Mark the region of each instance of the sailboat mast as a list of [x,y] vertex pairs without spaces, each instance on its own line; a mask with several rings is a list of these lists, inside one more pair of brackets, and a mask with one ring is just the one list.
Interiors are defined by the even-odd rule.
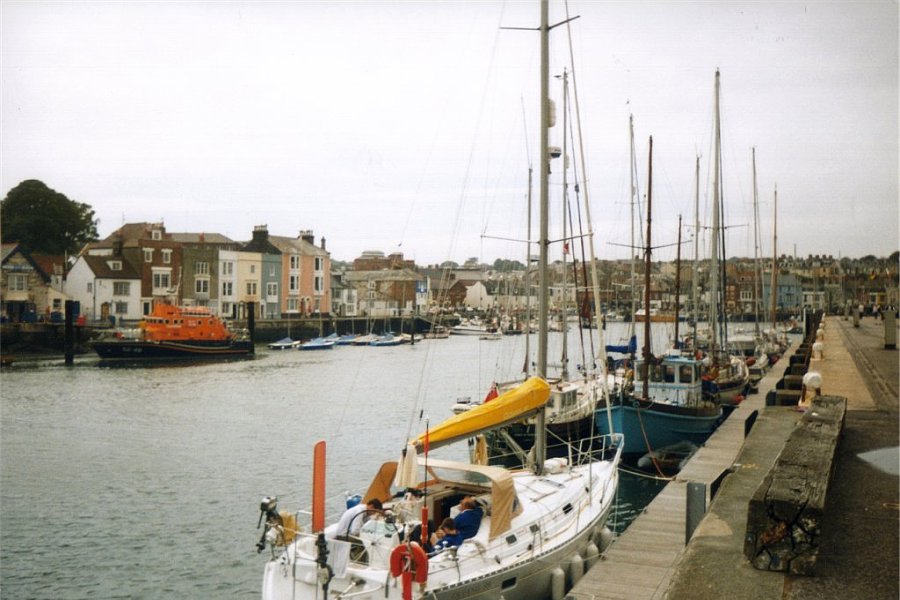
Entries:
[[644,362],[643,377],[643,383],[644,399],[649,399],[649,372],[652,358],[650,329],[651,329],[650,307],[651,263],[651,218],[652,196],[652,154],[653,144],[651,135],[649,139],[649,146],[647,200],[647,230],[645,251],[644,296],[644,339],[643,358]]
[[530,350],[531,328],[531,280],[530,276],[531,258],[531,235],[533,172],[533,167],[529,164],[528,173],[527,216],[527,224],[525,268],[525,300],[526,304],[525,319],[525,356],[523,370],[527,378],[530,374]]
[[695,199],[694,214],[695,218],[694,229],[694,257],[692,277],[692,298],[693,320],[693,334],[694,346],[696,346],[697,340],[697,324],[699,320],[699,277],[698,273],[699,265],[699,237],[700,233],[699,214],[699,197],[700,175],[700,158],[698,154],[696,158],[695,173]]
[[777,246],[777,184],[774,191],[773,233],[773,255],[770,293],[771,299],[771,303],[772,325],[774,331],[777,323],[777,275],[778,269]]
[[563,245],[562,268],[563,273],[561,298],[562,302],[562,335],[561,376],[563,380],[568,379],[568,362],[567,335],[568,325],[567,270],[566,266],[567,250],[570,246],[567,233],[567,214],[568,200],[567,163],[568,139],[567,131],[568,71],[564,68],[562,77],[563,87],[563,110],[562,129],[563,133],[562,158],[562,229]]
[[720,75],[717,69],[715,76],[714,113],[714,170],[712,208],[712,231],[710,249],[710,305],[709,312],[710,334],[710,345],[709,352],[715,364],[717,355],[716,348],[718,337],[719,271],[719,240],[720,218],[719,210],[720,206],[719,198],[720,178],[720,156],[721,150],[720,141],[719,97]]
[[[549,129],[550,125],[549,102],[549,11],[548,0],[542,0],[540,22],[540,114],[539,211],[540,215],[539,234],[539,308],[538,312],[539,326],[537,357],[537,376],[547,379],[548,292],[549,206]],[[534,470],[539,476],[542,472],[546,450],[544,410],[539,410],[535,420],[535,459]]]
[[682,222],[682,216],[679,214],[677,243],[676,256],[676,267],[675,290],[675,315],[674,338],[677,349],[678,346],[679,334],[680,306],[681,272],[681,244]]
[[[630,262],[631,278],[631,313],[629,339],[635,334],[635,323],[637,304],[635,291],[636,287],[636,279],[635,256],[636,247],[635,232],[635,202],[636,190],[635,175],[636,167],[634,143],[633,115],[629,115],[630,158],[630,171],[631,195],[630,199],[631,217],[631,233],[630,252],[631,258]],[[650,313],[645,305],[645,317]]]
[[753,146],[752,151],[753,192],[754,222],[754,258],[755,274],[753,290],[755,334],[758,339],[760,335],[759,288],[762,279],[759,252],[760,233],[759,223],[758,195],[755,150]]

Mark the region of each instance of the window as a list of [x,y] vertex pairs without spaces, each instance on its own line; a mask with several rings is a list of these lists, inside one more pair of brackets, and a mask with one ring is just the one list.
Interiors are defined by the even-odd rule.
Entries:
[[289,298],[287,302],[287,311],[290,312],[297,312],[298,308],[298,299],[296,298]]
[[88,294],[89,294],[93,293],[93,282],[87,282],[86,290]]
[[169,272],[163,272],[159,271],[153,273],[153,289],[168,289],[171,285],[171,277]]
[[162,251],[163,263],[166,264],[171,264],[172,253],[172,249],[163,249]]
[[274,265],[269,265],[269,276],[271,277],[275,277],[276,273],[276,269]]
[[299,276],[295,275],[289,275],[289,293],[295,293],[299,291],[299,284],[300,280]]
[[250,272],[251,274],[255,274],[255,264],[251,264],[250,267]]
[[246,284],[246,291],[247,295],[251,296],[255,296],[257,293],[257,282],[253,281],[248,281]]
[[324,291],[324,276],[316,276],[314,279],[314,292],[320,293]]
[[122,315],[127,314],[128,310],[128,302],[114,302],[114,310],[115,314]]
[[121,271],[122,269],[122,262],[120,261],[109,261],[108,265],[109,265],[110,270],[115,271]]
[[272,296],[277,296],[278,292],[278,287],[277,283],[271,282],[267,284],[267,296],[274,297]]
[[195,293],[200,294],[209,294],[209,280],[205,278],[199,278],[195,280]]
[[52,302],[52,307],[54,311],[59,311],[63,308],[62,301],[60,298],[54,298]]
[[222,287],[222,296],[231,296],[233,293],[233,282],[223,282]]
[[154,240],[160,240],[162,239],[162,235],[161,230],[156,229],[151,231],[151,238]]
[[197,261],[194,266],[194,271],[195,275],[209,275],[209,262],[201,262]]
[[300,268],[300,256],[298,255],[291,255],[290,258],[290,269],[293,270],[299,270]]
[[234,263],[226,261],[222,263],[222,275],[226,275],[228,276],[233,275]]
[[315,257],[315,267],[314,267],[316,271],[322,271],[324,268],[324,258],[320,257],[316,256],[318,257]]
[[113,296],[128,296],[130,292],[130,282],[113,282]]
[[151,248],[143,248],[143,252],[144,260],[145,263],[152,263],[153,259],[153,249]]
[[[8,288],[10,292],[22,292],[27,291],[27,276],[22,274],[10,274],[8,282]],[[90,288],[88,291],[90,292]]]

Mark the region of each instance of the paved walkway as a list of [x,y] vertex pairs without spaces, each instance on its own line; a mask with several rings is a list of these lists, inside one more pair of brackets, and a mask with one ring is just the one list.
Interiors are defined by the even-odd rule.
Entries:
[[[801,600],[847,598],[895,600],[899,597],[898,504],[900,497],[898,478],[898,383],[900,368],[897,350],[884,350],[883,322],[866,317],[856,329],[851,322],[833,316],[826,320],[824,357],[809,366],[823,375],[823,394],[847,397],[848,407],[843,436],[836,455],[835,472],[829,491],[816,577],[801,577],[755,570],[742,555],[748,501],[771,466],[801,413],[788,407],[765,407],[765,394],[784,373],[785,363],[779,363],[761,383],[760,393],[745,400],[682,471],[677,481],[669,484],[575,587],[569,597],[579,599],[692,600],[730,598]],[[684,547],[685,481],[711,482],[727,467],[733,472],[726,478],[689,544]],[[743,426],[752,411],[760,411],[749,436],[744,441]]]

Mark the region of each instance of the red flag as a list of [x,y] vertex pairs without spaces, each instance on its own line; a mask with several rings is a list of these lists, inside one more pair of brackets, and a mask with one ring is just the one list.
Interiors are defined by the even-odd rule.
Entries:
[[496,383],[493,383],[490,390],[482,403],[486,403],[498,397],[499,395]]

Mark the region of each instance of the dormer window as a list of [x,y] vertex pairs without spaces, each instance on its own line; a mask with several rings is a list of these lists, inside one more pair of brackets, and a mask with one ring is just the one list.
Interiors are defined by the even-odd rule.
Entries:
[[155,229],[151,231],[151,239],[156,240],[161,240],[162,238],[162,234],[161,230],[157,229]]
[[109,260],[108,265],[111,271],[121,271],[122,269],[122,261],[114,260],[115,261],[110,261]]

